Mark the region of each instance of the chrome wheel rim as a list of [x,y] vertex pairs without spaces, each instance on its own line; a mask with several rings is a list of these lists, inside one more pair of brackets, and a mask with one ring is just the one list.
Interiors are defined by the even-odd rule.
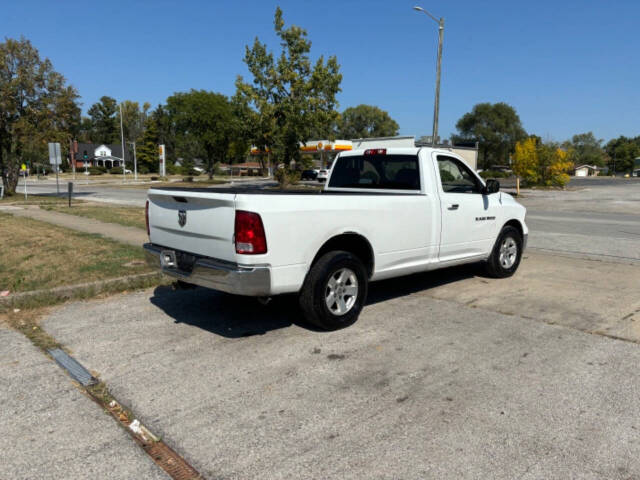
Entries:
[[507,269],[511,268],[515,263],[517,258],[517,254],[518,250],[516,241],[511,237],[506,237],[502,242],[500,246],[499,257],[499,261],[502,268]]
[[333,273],[329,278],[325,291],[325,302],[327,307],[331,313],[337,316],[342,316],[349,312],[355,304],[358,296],[358,283],[356,275],[353,271],[347,268],[342,268]]

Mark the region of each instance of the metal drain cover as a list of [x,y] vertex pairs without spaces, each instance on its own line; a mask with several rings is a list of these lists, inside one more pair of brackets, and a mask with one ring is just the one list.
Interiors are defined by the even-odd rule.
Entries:
[[94,377],[78,362],[61,349],[56,348],[54,349],[49,349],[48,352],[61,367],[67,371],[69,375],[84,386],[89,386],[98,383],[97,379]]

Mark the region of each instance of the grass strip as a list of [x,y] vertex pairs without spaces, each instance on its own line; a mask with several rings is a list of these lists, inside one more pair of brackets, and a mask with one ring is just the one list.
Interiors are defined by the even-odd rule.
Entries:
[[93,219],[107,223],[112,223],[130,227],[134,227],[145,230],[146,228],[144,208],[136,207],[128,207],[112,205],[101,205],[86,203],[72,203],[72,208],[65,205],[40,205],[41,209]]
[[94,234],[87,234],[33,219],[14,216],[0,212],[0,291],[8,290],[13,294],[20,292],[49,289],[67,285],[80,284],[150,272],[153,270],[144,262],[144,254],[141,248],[125,244]]

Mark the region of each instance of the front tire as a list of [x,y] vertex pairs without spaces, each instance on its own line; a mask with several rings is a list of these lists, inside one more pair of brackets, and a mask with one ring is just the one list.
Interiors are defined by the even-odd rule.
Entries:
[[497,278],[504,278],[512,276],[516,271],[520,263],[522,254],[523,244],[523,240],[519,231],[515,228],[511,226],[505,226],[500,233],[490,256],[485,265],[487,274],[492,277]]
[[366,300],[368,289],[368,280],[365,268],[360,259],[349,252],[343,251],[333,251],[325,254],[313,265],[306,278],[300,293],[299,302],[307,320],[314,325],[326,330],[335,330],[349,326],[356,322]]

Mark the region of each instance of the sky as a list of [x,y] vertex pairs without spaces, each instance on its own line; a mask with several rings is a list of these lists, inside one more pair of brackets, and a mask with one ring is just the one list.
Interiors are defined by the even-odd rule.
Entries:
[[174,92],[200,88],[233,95],[237,75],[249,76],[243,61],[245,45],[252,44],[256,36],[277,53],[280,49],[273,27],[273,15],[278,4],[283,9],[285,22],[305,28],[312,43],[311,57],[336,55],[343,77],[339,110],[362,103],[376,105],[385,110],[400,124],[400,135],[430,135],[432,127],[437,45],[437,23],[411,8],[416,4],[445,19],[439,135],[445,138],[454,133],[457,120],[479,102],[506,102],[516,108],[525,129],[546,139],[562,141],[577,133],[592,131],[599,138],[640,135],[640,3],[636,0],[547,0],[529,1],[425,0],[311,1],[299,0],[189,1],[56,1],[2,0],[0,11],[0,38],[25,36],[79,90],[84,112],[103,95],[158,105]]

